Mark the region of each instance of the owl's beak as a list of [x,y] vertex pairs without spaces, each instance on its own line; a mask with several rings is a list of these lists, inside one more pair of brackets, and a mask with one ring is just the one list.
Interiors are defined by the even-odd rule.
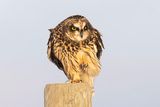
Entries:
[[82,39],[83,37],[83,31],[80,31],[80,35]]

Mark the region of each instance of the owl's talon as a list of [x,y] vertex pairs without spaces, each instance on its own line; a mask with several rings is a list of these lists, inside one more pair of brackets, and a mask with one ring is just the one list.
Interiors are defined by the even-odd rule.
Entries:
[[89,65],[82,63],[84,64],[80,64],[80,69],[81,67],[82,71],[86,71],[86,70],[88,66]]
[[72,80],[71,83],[81,83],[83,81],[81,80]]

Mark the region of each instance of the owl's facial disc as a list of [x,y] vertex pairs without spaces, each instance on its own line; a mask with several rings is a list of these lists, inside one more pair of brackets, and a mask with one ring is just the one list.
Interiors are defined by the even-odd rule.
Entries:
[[89,26],[86,22],[86,21],[79,20],[74,22],[70,25],[69,24],[69,29],[66,35],[71,39],[74,41],[82,41],[88,38],[90,34]]

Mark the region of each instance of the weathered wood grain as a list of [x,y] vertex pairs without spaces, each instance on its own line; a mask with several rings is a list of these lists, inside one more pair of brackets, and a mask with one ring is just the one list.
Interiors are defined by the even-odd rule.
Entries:
[[92,93],[90,88],[87,84],[81,83],[76,83],[74,84],[68,83],[64,84],[50,84],[46,85],[44,93],[44,106],[47,107],[92,107]]

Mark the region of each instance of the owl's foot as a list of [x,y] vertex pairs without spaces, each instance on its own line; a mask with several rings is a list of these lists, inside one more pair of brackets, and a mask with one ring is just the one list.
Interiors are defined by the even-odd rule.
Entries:
[[81,80],[67,80],[66,83],[81,83],[83,81]]
[[71,83],[81,83],[83,81],[81,80],[71,80]]
[[80,63],[80,68],[82,71],[86,71],[86,70],[88,66],[87,64],[82,63],[81,65]]

